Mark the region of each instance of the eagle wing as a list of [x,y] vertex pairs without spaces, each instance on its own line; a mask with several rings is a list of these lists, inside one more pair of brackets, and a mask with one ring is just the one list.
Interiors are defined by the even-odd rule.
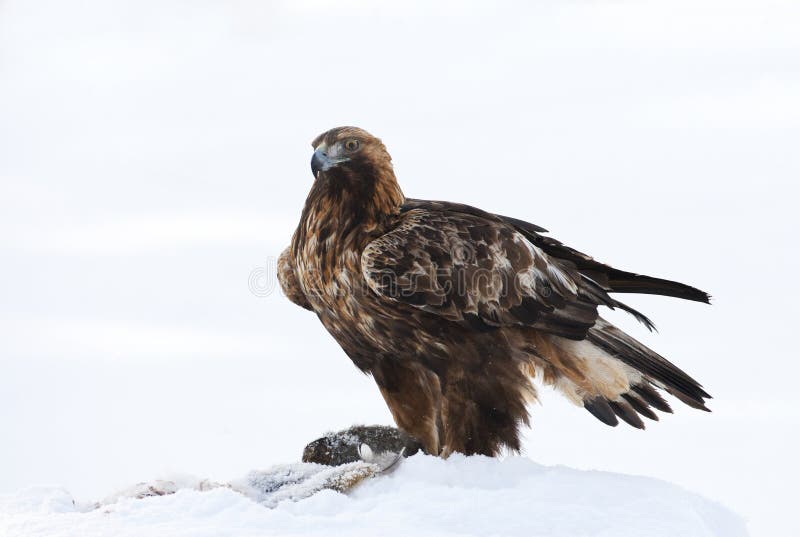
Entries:
[[[438,201],[407,199],[401,210],[424,209],[469,214],[493,221],[500,221],[512,227],[532,243],[549,255],[575,268],[585,277],[602,286],[605,291],[619,293],[634,293],[662,295],[705,303],[710,303],[710,296],[705,292],[696,288],[679,282],[623,271],[597,261],[590,256],[572,248],[551,237],[543,235],[547,230],[535,224],[511,217],[493,214],[467,205]],[[624,308],[624,304],[619,305]]]
[[584,394],[584,406],[606,423],[616,424],[615,414],[635,426],[644,427],[633,411],[655,420],[649,406],[665,411],[670,408],[651,387],[658,386],[693,407],[705,410],[704,399],[710,397],[695,380],[666,360],[600,318],[597,311],[599,305],[626,310],[651,329],[653,324],[645,316],[611,297],[610,292],[631,292],[671,296],[708,303],[709,297],[705,292],[681,283],[617,270],[541,234],[545,230],[533,224],[456,204],[410,200],[404,205],[397,227],[367,244],[361,259],[362,272],[370,288],[385,299],[410,305],[477,329],[491,330],[498,327],[520,325],[587,344],[632,368],[636,373],[626,381],[631,391],[607,401],[593,392]]
[[[363,252],[361,262],[363,274],[370,288],[379,295],[391,300],[411,305],[454,321],[480,329],[514,325],[528,326],[571,339],[582,340],[598,318],[597,306],[624,307],[650,326],[649,320],[613,299],[601,285],[579,271],[574,262],[554,257],[535,244],[511,223],[496,215],[463,205],[412,200],[404,209],[400,222],[394,229],[369,243]],[[544,230],[529,224],[532,233]]]

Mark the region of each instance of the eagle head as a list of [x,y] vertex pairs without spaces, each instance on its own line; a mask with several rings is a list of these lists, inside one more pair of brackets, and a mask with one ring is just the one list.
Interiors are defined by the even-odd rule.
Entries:
[[318,136],[312,143],[314,151],[311,161],[311,168],[315,178],[319,179],[321,175],[345,177],[350,176],[359,176],[362,180],[368,177],[375,177],[392,169],[391,158],[381,140],[362,129],[355,127],[336,127]]
[[390,156],[381,140],[362,129],[355,127],[336,127],[318,136],[312,143],[314,151],[311,161],[311,168],[316,180],[310,194],[310,199],[334,201],[342,205],[342,210],[350,211],[366,216],[393,213],[397,213],[405,199],[395,177]]

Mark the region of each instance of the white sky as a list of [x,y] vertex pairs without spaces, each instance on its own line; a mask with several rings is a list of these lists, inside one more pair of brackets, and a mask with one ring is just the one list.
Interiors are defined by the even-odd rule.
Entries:
[[356,423],[392,422],[373,382],[358,373],[314,317],[276,293],[259,298],[248,291],[248,276],[286,246],[310,184],[310,140],[331,126],[359,125],[385,139],[407,196],[466,202],[544,225],[556,238],[622,268],[680,280],[708,290],[715,298],[713,308],[654,296],[627,300],[653,317],[662,332],[651,335],[624,317],[610,316],[700,380],[715,397],[710,416],[682,407],[645,431],[607,427],[544,390],[525,444],[528,456],[540,462],[648,475],[675,482],[728,505],[749,519],[754,535],[797,535],[800,523],[793,515],[800,447],[800,405],[795,320],[798,296],[797,209],[800,150],[800,4],[793,2],[636,2],[438,3],[196,1],[83,1],[0,0],[0,456],[0,493],[37,483],[59,483],[81,498],[99,498],[117,488],[167,472],[186,472],[222,479],[298,457],[304,444],[324,431]]

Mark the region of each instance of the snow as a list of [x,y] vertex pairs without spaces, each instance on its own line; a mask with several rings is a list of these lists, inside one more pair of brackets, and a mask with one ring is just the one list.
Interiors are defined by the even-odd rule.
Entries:
[[[98,508],[76,503],[64,488],[49,487],[28,488],[16,494],[0,497],[0,535],[11,537],[192,536],[306,535],[391,536],[423,535],[454,536],[480,535],[568,537],[587,535],[598,537],[677,537],[737,537],[747,535],[742,519],[717,504],[664,481],[613,473],[544,466],[523,457],[508,457],[503,460],[455,455],[446,460],[418,454],[406,460],[396,471],[364,481],[346,495],[326,488],[294,502],[286,492],[283,501],[273,502],[268,495],[242,493],[224,486],[200,491],[202,481],[183,480],[177,493],[160,496],[115,498]],[[299,477],[308,476],[315,465],[299,464],[253,473],[243,480],[252,484],[267,482],[274,490],[274,475],[294,470],[296,478],[285,486],[296,491],[309,485]]]

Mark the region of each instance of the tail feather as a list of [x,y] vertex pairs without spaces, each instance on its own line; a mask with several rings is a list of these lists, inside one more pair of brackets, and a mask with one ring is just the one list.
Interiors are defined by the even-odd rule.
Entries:
[[617,416],[630,425],[639,429],[644,429],[645,426],[638,414],[625,400],[610,401],[609,404]]
[[639,414],[653,421],[659,421],[658,415],[648,406],[648,404],[629,392],[621,395],[622,398]]
[[600,317],[595,326],[591,328],[585,340],[576,341],[554,335],[537,337],[534,349],[540,360],[536,367],[542,367],[545,380],[574,402],[580,405],[602,422],[615,427],[621,420],[636,428],[645,429],[642,417],[658,422],[656,411],[671,413],[673,409],[657,390],[663,390],[689,406],[706,411],[705,400],[711,397],[696,380],[674,365]]
[[611,355],[645,375],[650,381],[676,397],[688,405],[700,409],[707,410],[704,399],[711,397],[698,382],[683,371],[662,357],[612,325],[600,319],[597,325],[590,330],[587,337],[591,342]]
[[648,383],[644,383],[632,386],[632,391],[634,392],[644,401],[650,406],[666,413],[673,413],[672,408],[664,398]]
[[709,408],[705,406],[704,402],[691,397],[684,393],[671,387],[665,387],[665,390],[672,395],[680,400],[685,404],[693,408],[707,412],[712,412]]
[[599,420],[609,426],[615,426],[619,423],[615,412],[608,401],[602,397],[596,397],[594,398],[584,400],[584,407]]

